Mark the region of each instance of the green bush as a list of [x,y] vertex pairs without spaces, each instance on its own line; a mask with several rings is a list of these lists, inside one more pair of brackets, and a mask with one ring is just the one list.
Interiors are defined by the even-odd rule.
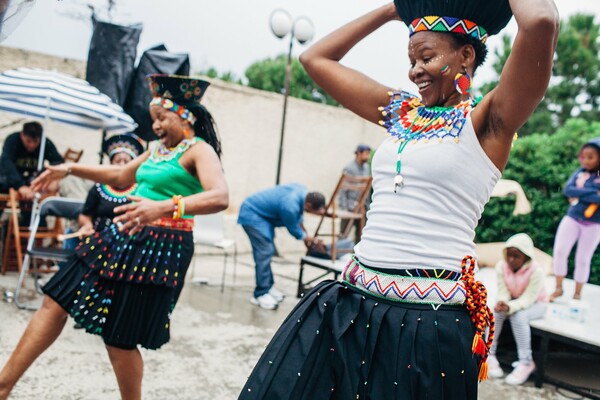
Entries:
[[[567,211],[568,203],[562,192],[567,179],[579,166],[577,155],[581,145],[593,137],[600,137],[600,123],[594,122],[590,123],[580,119],[570,119],[563,127],[553,134],[533,134],[517,140],[514,144],[508,164],[502,178],[515,180],[521,184],[532,206],[532,212],[527,215],[511,215],[514,208],[514,199],[506,198],[492,198],[486,207],[476,231],[476,242],[502,242],[515,233],[526,232],[533,238],[536,247],[551,255],[556,230],[560,221]],[[592,263],[591,283],[600,284],[600,257],[595,256]],[[572,271],[573,264],[571,259],[570,267]]]

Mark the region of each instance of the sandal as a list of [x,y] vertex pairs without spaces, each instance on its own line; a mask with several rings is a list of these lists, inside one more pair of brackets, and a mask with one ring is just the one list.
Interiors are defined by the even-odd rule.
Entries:
[[563,294],[564,293],[562,288],[557,288],[549,297],[549,302],[552,302],[559,297],[561,297]]

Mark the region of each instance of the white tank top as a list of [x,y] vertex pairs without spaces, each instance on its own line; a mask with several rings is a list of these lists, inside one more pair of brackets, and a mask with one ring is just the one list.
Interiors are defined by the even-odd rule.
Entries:
[[372,160],[373,194],[371,206],[361,240],[355,247],[355,253],[361,263],[372,267],[398,269],[427,268],[443,268],[460,272],[462,259],[467,255],[475,256],[474,245],[475,228],[494,187],[501,174],[484,152],[475,133],[469,113],[457,136],[431,140],[420,140],[407,144],[401,155],[404,186],[394,193],[394,184],[399,142],[393,137],[387,138],[377,150]]

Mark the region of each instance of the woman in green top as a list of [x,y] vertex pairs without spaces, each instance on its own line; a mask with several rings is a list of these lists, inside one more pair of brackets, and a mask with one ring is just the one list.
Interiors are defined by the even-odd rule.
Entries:
[[69,314],[90,333],[101,335],[105,343],[123,399],[140,399],[143,364],[137,345],[150,349],[157,349],[169,340],[170,316],[182,288],[185,275],[193,254],[192,215],[218,212],[228,207],[228,190],[220,161],[220,142],[214,128],[212,117],[199,102],[209,83],[187,77],[153,75],[148,78],[154,97],[150,104],[153,129],[159,139],[144,153],[124,166],[89,166],[77,164],[64,164],[48,168],[32,185],[37,191],[69,174],[119,187],[138,184],[131,203],[116,207],[114,223],[103,230],[83,239],[70,262],[43,287],[45,295],[42,306],[34,315],[15,350],[0,373],[0,399],[6,399],[13,386],[32,363],[59,336]]

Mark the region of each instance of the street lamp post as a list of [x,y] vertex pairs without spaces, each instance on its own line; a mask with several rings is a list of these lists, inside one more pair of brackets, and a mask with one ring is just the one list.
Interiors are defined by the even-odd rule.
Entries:
[[287,107],[291,75],[291,61],[293,44],[295,39],[301,44],[305,44],[313,38],[314,32],[314,27],[311,21],[305,17],[299,17],[294,20],[288,12],[284,10],[278,9],[271,14],[270,21],[271,29],[274,35],[281,39],[290,34],[287,62],[285,71],[284,90],[284,98],[278,157],[276,179],[276,184],[280,184],[280,179],[282,156],[286,117]]

